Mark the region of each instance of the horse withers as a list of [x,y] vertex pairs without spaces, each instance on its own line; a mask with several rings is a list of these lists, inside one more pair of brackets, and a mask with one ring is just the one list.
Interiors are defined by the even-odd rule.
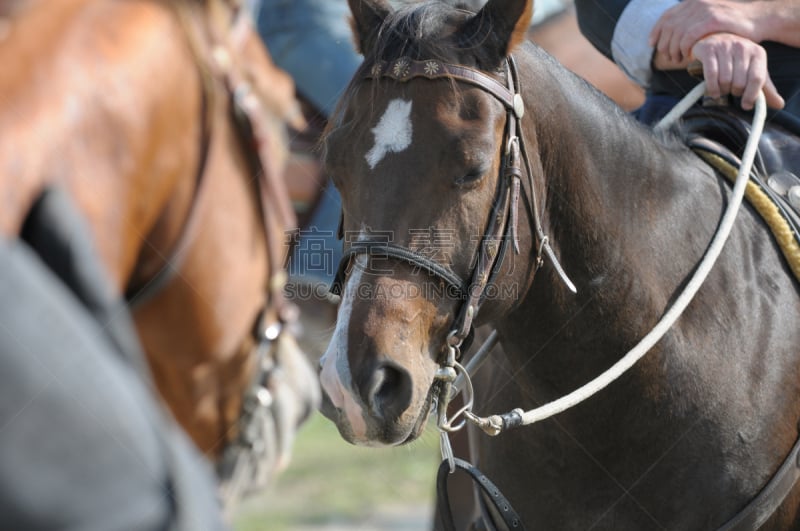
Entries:
[[[343,296],[335,332],[321,365],[324,411],[350,443],[378,446],[401,444],[418,438],[472,324],[495,325],[509,363],[493,367],[489,385],[476,390],[476,414],[530,408],[565,395],[605,371],[654,326],[693,271],[713,236],[730,192],[726,181],[672,134],[654,134],[537,47],[522,42],[533,7],[529,0],[490,0],[477,15],[433,2],[394,11],[381,0],[350,1],[364,62],[341,101],[326,140],[326,167],[342,193],[346,247],[342,273]],[[712,529],[725,525],[752,501],[780,468],[798,438],[800,363],[800,302],[795,281],[763,222],[749,206],[742,209],[725,250],[703,286],[682,317],[641,362],[595,397],[543,423],[479,439],[477,463],[508,497],[528,527],[550,529]],[[792,489],[763,528],[786,529],[798,526],[799,489]],[[559,270],[556,259],[564,266],[578,293]]]
[[296,113],[291,79],[273,66],[237,3],[213,0],[168,2],[156,1],[67,0],[59,2],[14,2],[3,13],[0,41],[0,130],[4,131],[0,145],[0,232],[10,237],[18,233],[28,210],[43,188],[62,187],[88,222],[96,249],[119,294],[126,294],[160,395],[199,448],[213,460],[234,469],[243,448],[256,448],[267,461],[245,472],[260,481],[285,464],[291,437],[298,423],[313,409],[317,396],[316,377],[290,335],[291,308],[281,302],[285,231],[295,225],[280,174],[285,158],[285,125]]

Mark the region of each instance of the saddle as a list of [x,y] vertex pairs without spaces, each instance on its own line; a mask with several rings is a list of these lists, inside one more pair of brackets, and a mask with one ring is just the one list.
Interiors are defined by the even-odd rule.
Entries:
[[[768,118],[758,148],[746,194],[747,198],[770,227],[795,275],[800,279],[800,120],[784,113],[777,113]],[[750,116],[733,106],[718,105],[693,108],[685,114],[679,127],[686,144],[707,162],[733,181],[741,164],[741,159],[750,131]]]
[[[792,205],[788,196],[791,188],[800,184],[800,120],[786,114],[777,114],[767,120],[760,142],[751,177],[758,184],[796,219],[800,220],[800,193]],[[732,164],[738,169],[743,151],[750,133],[750,116],[731,106],[694,107],[684,115],[681,126],[682,131],[688,145],[696,151],[708,152],[718,156]]]

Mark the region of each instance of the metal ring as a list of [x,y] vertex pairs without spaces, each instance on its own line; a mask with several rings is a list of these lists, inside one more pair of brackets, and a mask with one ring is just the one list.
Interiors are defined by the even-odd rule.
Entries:
[[[465,404],[448,419],[446,409],[452,398],[451,396],[442,397],[442,400],[437,401],[437,408],[441,407],[445,409],[438,414],[437,426],[441,431],[450,432],[458,431],[463,428],[466,423],[466,413],[471,412],[474,404],[474,389],[469,375],[464,367],[459,362],[454,362],[453,368],[462,374],[464,379],[465,385],[463,392],[465,396]],[[449,386],[444,386],[443,391],[448,392],[453,387]],[[464,417],[457,425],[453,425],[460,417]]]
[[513,135],[515,136],[510,137],[506,145],[505,155],[507,155],[511,152],[511,148],[512,144],[516,144],[519,149],[519,138],[517,135]]

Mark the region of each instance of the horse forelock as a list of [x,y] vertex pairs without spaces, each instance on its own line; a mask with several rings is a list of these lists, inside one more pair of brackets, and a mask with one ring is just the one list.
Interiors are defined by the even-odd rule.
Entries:
[[[410,4],[391,12],[375,32],[374,46],[364,52],[364,60],[345,90],[329,120],[323,139],[323,151],[325,147],[324,138],[334,129],[343,123],[343,115],[360,87],[365,83],[372,84],[371,99],[372,101],[381,79],[366,79],[372,66],[380,62],[390,62],[403,57],[418,60],[435,59],[442,62],[474,67],[483,70],[489,70],[497,67],[490,53],[484,51],[480,45],[492,29],[482,28],[479,35],[464,34],[459,31],[474,13],[447,3],[434,1]],[[451,86],[454,97],[458,97],[457,83],[453,82]],[[359,101],[359,105],[371,105],[371,101]]]
[[470,10],[443,2],[433,1],[412,4],[398,9],[389,14],[375,33],[375,45],[369,50],[365,51],[365,64],[373,64],[378,61],[390,61],[403,57],[418,60],[436,59],[445,62],[456,63],[489,71],[497,67],[498,59],[492,50],[483,46],[495,30],[494,24],[490,17],[478,13],[477,23],[469,25],[472,30],[467,30],[467,22],[476,15]]
[[453,34],[458,26],[459,19],[465,19],[465,14],[440,2],[410,5],[388,14],[377,33],[375,45],[365,56],[365,62],[372,63],[382,60],[389,61],[405,56],[416,60],[434,58],[442,60],[450,60],[459,43],[453,41]]

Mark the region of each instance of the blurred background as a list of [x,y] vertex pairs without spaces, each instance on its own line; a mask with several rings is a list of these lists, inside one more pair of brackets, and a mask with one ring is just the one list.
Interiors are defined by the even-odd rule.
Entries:
[[434,425],[429,425],[421,439],[405,446],[385,449],[355,447],[345,442],[332,423],[316,413],[309,422],[300,429],[294,446],[292,464],[263,492],[243,502],[236,512],[233,523],[235,531],[291,530],[304,531],[371,530],[404,531],[430,529],[433,515],[434,484],[439,462],[438,436]]

